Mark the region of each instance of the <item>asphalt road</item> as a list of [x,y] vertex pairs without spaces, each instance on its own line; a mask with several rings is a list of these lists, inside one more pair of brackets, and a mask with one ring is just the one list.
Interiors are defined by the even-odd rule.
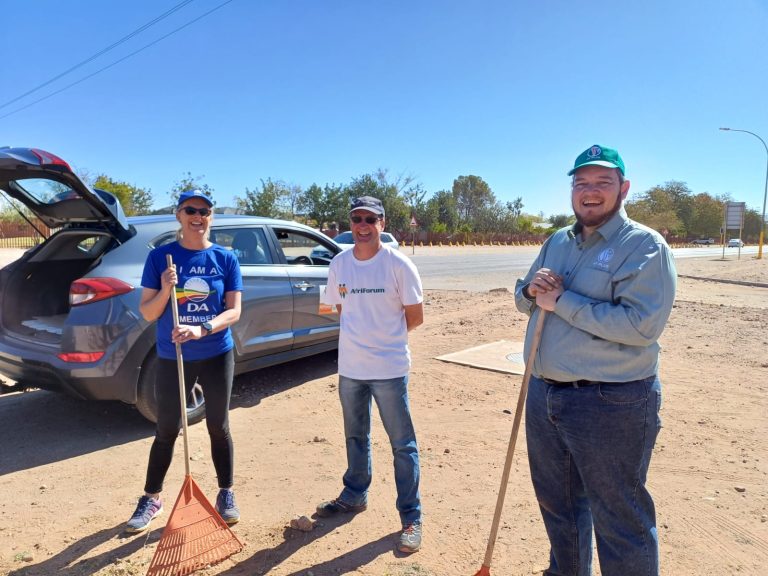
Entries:
[[[414,261],[418,268],[425,289],[483,291],[500,288],[508,288],[512,292],[516,279],[525,275],[540,250],[540,246],[520,247],[442,247],[421,248],[417,246],[414,251],[409,246],[400,249]],[[672,249],[676,259],[696,257],[707,257],[718,258],[723,256],[723,248],[719,246],[710,247],[699,246],[695,247]],[[757,246],[741,248],[741,258],[757,254]],[[726,258],[737,258],[738,248],[725,248]]]
[[[487,247],[418,247],[414,248],[402,246],[401,251],[410,257],[418,267],[425,289],[483,291],[500,288],[513,289],[516,279],[525,275],[540,250],[540,246],[514,247],[499,246]],[[722,257],[724,249],[720,246],[699,246],[695,247],[673,249],[676,259],[695,257]],[[21,256],[24,250],[10,249],[0,249],[0,267]],[[741,257],[757,254],[757,246],[749,246],[741,249]],[[725,248],[725,257],[734,259],[740,253],[738,248]]]

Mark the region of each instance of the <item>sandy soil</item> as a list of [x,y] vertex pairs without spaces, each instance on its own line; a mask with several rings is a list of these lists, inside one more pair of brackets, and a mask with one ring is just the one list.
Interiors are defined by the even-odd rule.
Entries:
[[[413,363],[411,397],[421,447],[425,533],[423,550],[408,557],[393,551],[399,526],[388,442],[377,418],[373,430],[375,475],[368,512],[340,521],[320,521],[309,534],[287,528],[294,516],[311,515],[317,502],[337,495],[345,462],[334,353],[238,378],[233,400],[232,423],[235,441],[237,494],[244,519],[233,530],[246,544],[244,551],[200,574],[251,575],[288,575],[471,576],[483,561],[521,378],[437,361],[434,356],[501,339],[522,340],[527,320],[515,310],[511,294],[501,291],[478,293],[429,291],[426,296],[426,324],[412,334]],[[681,260],[678,299],[663,339],[664,426],[652,461],[649,483],[657,504],[663,575],[764,575],[768,552],[768,260]],[[121,533],[141,488],[153,429],[132,408],[115,403],[85,403],[40,391],[0,396],[0,492],[0,575],[144,575],[184,476],[182,457],[177,456],[167,479],[166,513],[146,536],[124,537]],[[524,438],[521,430],[491,571],[495,575],[538,575],[546,566],[548,545],[530,484]],[[192,474],[211,499],[216,493],[204,426],[194,426],[190,433]]]

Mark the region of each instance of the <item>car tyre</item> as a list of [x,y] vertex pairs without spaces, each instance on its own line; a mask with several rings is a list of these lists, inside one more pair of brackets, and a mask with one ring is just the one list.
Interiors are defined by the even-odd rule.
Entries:
[[[151,351],[145,360],[142,366],[138,384],[136,408],[147,419],[153,423],[157,423],[157,402],[155,392],[156,375],[158,359],[155,351]],[[205,418],[205,401],[201,385],[196,382],[186,397],[188,425],[196,424]],[[174,382],[175,386],[178,390],[178,382]]]

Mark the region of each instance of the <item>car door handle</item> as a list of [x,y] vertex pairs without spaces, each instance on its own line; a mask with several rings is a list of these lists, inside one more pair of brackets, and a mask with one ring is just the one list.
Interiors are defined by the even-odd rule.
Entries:
[[302,282],[294,284],[293,287],[297,289],[299,289],[303,291],[306,291],[314,287],[316,285],[306,282],[307,281],[302,281]]

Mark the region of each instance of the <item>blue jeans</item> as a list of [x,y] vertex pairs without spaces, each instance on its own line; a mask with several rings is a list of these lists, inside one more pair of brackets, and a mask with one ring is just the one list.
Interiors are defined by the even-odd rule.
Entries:
[[624,383],[600,383],[577,388],[554,386],[532,376],[526,406],[526,430],[528,454],[532,480],[550,543],[550,566],[544,574],[548,576],[590,576],[592,561],[592,533],[593,527],[602,576],[659,576],[658,545],[654,503],[645,485],[651,455],[661,424],[659,416],[661,396],[659,379],[655,377]]
[[407,388],[408,376],[383,380],[356,380],[339,375],[339,393],[343,412],[348,466],[343,478],[344,488],[339,497],[345,503],[359,505],[367,502],[367,492],[372,479],[371,441],[370,443],[372,399],[375,399],[383,425],[389,437],[394,459],[395,481],[398,496],[396,504],[403,526],[421,521],[421,506],[419,488],[420,469],[417,442],[410,412]]

